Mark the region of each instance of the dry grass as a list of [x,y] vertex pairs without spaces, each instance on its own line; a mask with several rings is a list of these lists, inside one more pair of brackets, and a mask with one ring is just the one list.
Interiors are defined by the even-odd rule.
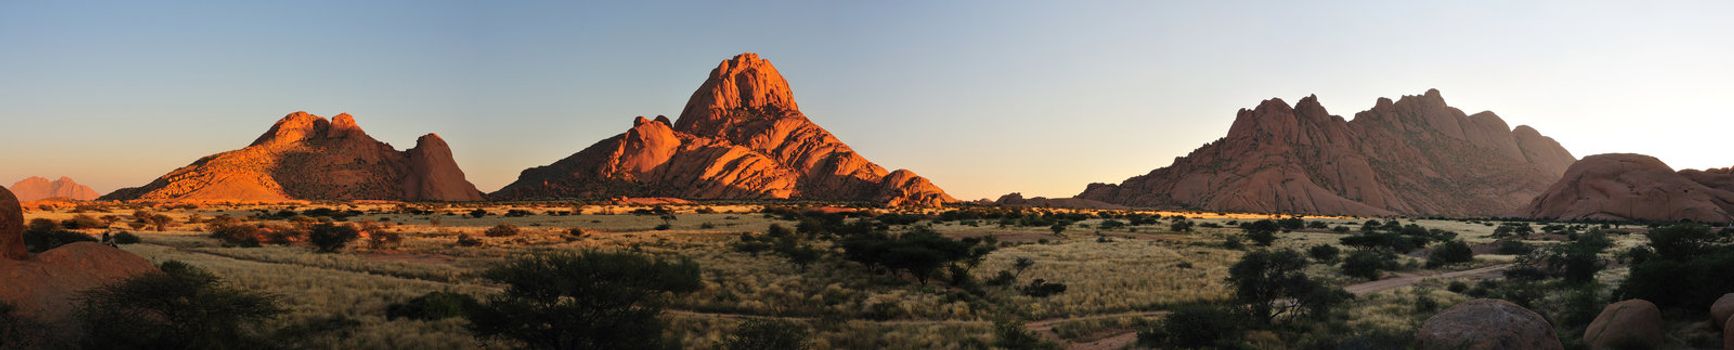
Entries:
[[[983,348],[993,340],[991,320],[1007,311],[1032,320],[1159,310],[1169,305],[1227,299],[1226,270],[1243,252],[1221,248],[1222,237],[1241,234],[1239,229],[1197,227],[1194,233],[1167,232],[1167,224],[1104,232],[1111,240],[1100,243],[1096,233],[1102,220],[1088,220],[1056,237],[1045,227],[942,224],[934,228],[951,237],[992,235],[1007,243],[970,272],[980,281],[1009,268],[1016,257],[1032,258],[1037,263],[1018,278],[1019,285],[1038,279],[1067,284],[1068,291],[1046,298],[1025,297],[1012,288],[987,287],[989,298],[959,298],[957,290],[871,272],[831,255],[803,270],[771,254],[754,256],[734,251],[728,245],[742,232],[763,232],[771,224],[793,225],[752,212],[761,209],[757,205],[671,206],[678,213],[669,230],[654,229],[666,221],[657,216],[629,214],[638,207],[550,203],[487,206],[488,217],[470,218],[470,205],[427,205],[416,207],[434,214],[406,214],[394,203],[239,206],[217,205],[191,209],[154,209],[180,221],[167,232],[139,232],[147,242],[125,248],[155,261],[180,260],[212,271],[237,286],[281,295],[290,312],[277,323],[288,324],[335,316],[359,320],[361,327],[345,338],[321,340],[334,348],[375,349],[391,348],[464,349],[506,346],[479,343],[464,330],[462,319],[428,322],[384,319],[385,306],[436,290],[484,295],[498,290],[475,277],[482,268],[512,257],[551,251],[582,250],[634,251],[661,256],[691,258],[703,266],[703,289],[671,300],[667,335],[681,339],[686,348],[717,348],[744,317],[778,317],[812,329],[815,349],[908,348],[937,349]],[[400,246],[375,251],[361,244],[337,254],[319,254],[304,246],[227,247],[203,234],[203,225],[183,223],[190,217],[251,217],[258,211],[301,210],[327,208],[365,212],[349,221],[377,223],[405,237]],[[1406,288],[1357,299],[1351,310],[1355,326],[1412,330],[1421,311],[1413,309],[1415,289]],[[1128,315],[1055,323],[1054,332],[1067,339],[1087,339],[1105,331],[1129,328],[1137,319]],[[1472,242],[1491,242],[1492,226],[1445,220],[1419,220],[1420,225],[1454,231]],[[1278,247],[1302,249],[1318,244],[1339,244],[1340,233],[1305,231],[1280,234]],[[1184,213],[1199,224],[1264,219],[1270,215]],[[519,236],[485,237],[481,232],[500,223],[520,226]],[[1420,291],[1447,307],[1463,297],[1433,288]],[[1364,218],[1309,217],[1358,229]],[[1315,266],[1309,273],[1334,281],[1342,281],[1335,268]],[[29,216],[63,220],[76,214],[63,211],[32,211]],[[481,239],[483,246],[466,247],[455,244],[459,234]],[[1622,247],[1641,243],[1641,235],[1616,237]],[[130,216],[134,208],[113,208],[106,215]],[[1482,255],[1479,264],[1497,263],[1510,258]],[[534,214],[521,217],[502,216],[514,208]],[[582,237],[569,234],[574,227],[588,233]],[[579,214],[544,215],[562,210]]]

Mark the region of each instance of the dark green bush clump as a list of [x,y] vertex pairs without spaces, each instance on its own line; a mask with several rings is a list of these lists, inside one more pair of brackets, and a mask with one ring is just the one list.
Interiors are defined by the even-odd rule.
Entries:
[[268,337],[257,331],[258,325],[283,311],[273,296],[236,289],[223,285],[220,279],[205,271],[176,261],[168,261],[161,265],[162,272],[137,276],[119,283],[86,292],[83,304],[76,313],[84,332],[85,347],[95,349],[239,349],[269,347]]
[[471,310],[479,304],[476,299],[468,295],[450,292],[431,292],[404,302],[388,305],[386,311],[388,319],[404,318],[429,321],[463,316],[467,310]]
[[517,340],[530,349],[662,349],[674,344],[661,336],[664,326],[659,317],[666,296],[691,292],[702,288],[699,265],[687,259],[667,260],[638,254],[593,252],[558,253],[520,258],[488,270],[482,275],[488,280],[507,285],[507,289],[466,314],[474,334],[480,338],[503,338]]

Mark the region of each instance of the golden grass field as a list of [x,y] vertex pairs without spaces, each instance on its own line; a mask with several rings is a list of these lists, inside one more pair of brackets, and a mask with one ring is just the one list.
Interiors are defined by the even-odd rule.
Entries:
[[[959,300],[938,283],[924,285],[871,272],[831,256],[802,271],[772,254],[753,256],[728,247],[741,233],[763,233],[772,224],[794,225],[762,214],[752,205],[680,206],[669,230],[653,229],[665,221],[656,216],[630,214],[641,207],[552,204],[493,205],[484,209],[495,215],[475,219],[464,215],[476,207],[436,206],[433,215],[398,214],[398,203],[363,204],[303,204],[292,209],[327,207],[367,212],[347,221],[376,223],[405,237],[400,246],[375,251],[359,241],[340,253],[320,254],[305,246],[226,247],[207,235],[202,224],[186,224],[189,218],[251,217],[257,209],[269,212],[292,208],[280,205],[155,208],[177,221],[164,232],[138,231],[144,242],[123,247],[155,262],[178,260],[210,270],[237,286],[279,295],[291,312],[276,322],[293,323],[340,316],[359,321],[360,327],[343,339],[317,339],[342,348],[464,349],[506,347],[472,339],[460,318],[432,322],[385,319],[385,306],[437,290],[483,296],[501,289],[477,279],[476,272],[509,258],[538,252],[587,249],[621,250],[692,258],[703,266],[703,289],[676,299],[667,307],[668,332],[690,348],[716,348],[734,326],[748,318],[778,318],[810,325],[817,349],[900,348],[948,349],[977,348],[992,344],[994,319],[1011,317],[1026,321],[1053,320],[1051,333],[1064,340],[1088,340],[1123,332],[1144,320],[1137,312],[1158,311],[1170,305],[1227,299],[1226,270],[1244,252],[1221,247],[1224,236],[1241,234],[1228,223],[1271,216],[1182,213],[1198,223],[1217,223],[1225,228],[1197,228],[1193,233],[1170,232],[1165,224],[1101,232],[1099,219],[1086,220],[1057,237],[1045,227],[1002,227],[949,223],[934,225],[934,230],[956,237],[993,235],[1005,242],[970,273],[981,280],[1008,268],[1020,256],[1037,262],[1017,279],[1020,284],[1038,278],[1067,284],[1070,290],[1045,299],[997,289],[988,302]],[[1419,322],[1407,302],[1420,292],[1447,305],[1466,298],[1431,285],[1379,292],[1356,301],[1353,322],[1372,328],[1412,329]],[[1453,231],[1472,243],[1491,242],[1492,225],[1443,220],[1419,220],[1419,225]],[[1338,233],[1306,230],[1282,234],[1277,247],[1302,249],[1319,244],[1337,244]],[[134,209],[115,207],[106,212],[60,208],[31,210],[26,217],[62,220],[77,215],[130,215]],[[513,237],[484,237],[483,230],[504,223],[518,225],[524,233]],[[1308,272],[1342,284],[1351,283],[1332,268],[1314,268]],[[460,233],[486,241],[480,247],[461,247],[454,243]],[[1510,257],[1482,255],[1475,266],[1508,262]],[[1320,217],[1332,225],[1354,225],[1366,219]],[[514,208],[533,213],[519,218],[499,216]],[[567,234],[575,227],[589,233],[581,239]],[[581,214],[546,215],[549,211]]]

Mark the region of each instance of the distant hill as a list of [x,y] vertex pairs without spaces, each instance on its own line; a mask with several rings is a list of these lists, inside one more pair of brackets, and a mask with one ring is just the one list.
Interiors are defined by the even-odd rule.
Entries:
[[1540,219],[1575,220],[1625,220],[1667,222],[1686,220],[1711,223],[1724,223],[1734,221],[1734,171],[1728,168],[1703,170],[1683,170],[1676,172],[1656,158],[1637,154],[1602,154],[1587,157],[1573,164],[1561,179],[1529,204],[1525,212],[1529,217]]
[[1172,165],[1114,184],[1092,184],[1077,197],[1130,206],[1218,211],[1358,215],[1386,215],[1505,216],[1516,212],[1560,177],[1575,158],[1555,141],[1524,125],[1513,129],[1491,111],[1469,115],[1448,105],[1436,89],[1422,95],[1404,96],[1396,101],[1380,97],[1372,109],[1357,113],[1352,121],[1329,114],[1314,95],[1303,98],[1292,107],[1280,99],[1265,100],[1253,109],[1241,109],[1227,135],[1175,160]]
[[418,139],[415,147],[402,152],[367,135],[349,114],[340,114],[329,119],[304,112],[295,112],[284,117],[247,147],[202,158],[185,167],[173,171],[144,186],[118,190],[101,198],[116,200],[250,201],[329,200],[475,201],[483,199],[483,194],[468,181],[453,159],[449,146],[438,135],[428,134]]
[[42,177],[29,177],[13,184],[10,188],[20,201],[31,201],[54,198],[77,200],[95,200],[101,195],[88,186],[82,185],[67,177],[62,177],[51,181]]
[[723,61],[693,94],[678,119],[637,117],[627,132],[608,138],[550,165],[524,170],[517,181],[490,195],[494,200],[599,199],[618,197],[673,197],[689,199],[787,199],[876,202],[891,206],[935,206],[957,201],[931,182],[907,170],[889,171],[871,162],[805,116],[796,105],[790,86],[770,62],[750,52]]

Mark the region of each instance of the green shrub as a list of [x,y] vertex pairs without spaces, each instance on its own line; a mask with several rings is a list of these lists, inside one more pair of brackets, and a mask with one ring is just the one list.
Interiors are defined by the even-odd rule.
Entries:
[[516,225],[502,223],[488,229],[484,233],[485,236],[492,237],[504,237],[515,236],[520,233],[520,229]]
[[313,226],[309,229],[308,240],[312,244],[322,253],[330,253],[339,251],[352,242],[360,238],[360,231],[353,225],[348,224],[340,225],[330,223],[323,223]]
[[1395,255],[1390,253],[1376,250],[1361,249],[1351,252],[1344,260],[1341,266],[1343,275],[1369,280],[1377,280],[1384,270],[1395,270],[1398,266]]
[[101,220],[91,216],[83,214],[79,214],[62,222],[61,226],[67,229],[94,229],[107,228],[108,224]]
[[1427,267],[1432,268],[1436,268],[1451,265],[1465,263],[1473,261],[1473,251],[1465,242],[1458,240],[1451,240],[1437,246],[1429,253],[1427,261]]
[[1326,244],[1314,245],[1308,249],[1308,254],[1310,258],[1316,262],[1323,264],[1334,264],[1340,257],[1340,249],[1334,246]]
[[136,244],[142,242],[142,238],[134,233],[128,232],[119,232],[113,236],[113,242],[117,244]]
[[664,324],[658,319],[666,296],[691,292],[702,288],[699,265],[687,259],[667,260],[637,254],[586,251],[578,253],[556,253],[519,258],[489,269],[482,275],[488,280],[506,285],[505,291],[490,298],[487,302],[466,313],[472,332],[479,338],[500,338],[513,339],[532,349],[663,349],[667,341],[662,337]]
[[468,295],[450,292],[431,292],[404,302],[388,305],[386,310],[387,318],[391,320],[402,318],[429,321],[463,316],[465,312],[479,305],[476,299]]
[[1021,322],[1001,321],[996,321],[994,327],[996,338],[994,345],[995,349],[1022,350],[1056,350],[1061,349],[1059,345],[1045,340],[1028,329]]
[[1143,346],[1158,348],[1192,349],[1205,348],[1235,348],[1235,341],[1240,338],[1248,321],[1241,315],[1219,306],[1201,305],[1189,305],[1176,308],[1161,320],[1154,323],[1151,327],[1138,331],[1138,343]]
[[808,331],[800,325],[790,322],[770,320],[749,320],[736,329],[724,342],[724,348],[732,350],[799,350],[808,348]]
[[78,321],[86,335],[84,347],[95,349],[236,349],[268,347],[272,345],[258,329],[259,325],[283,311],[278,305],[275,297],[225,286],[217,276],[174,260],[161,264],[161,272],[136,276],[121,282],[86,292],[76,313]]

